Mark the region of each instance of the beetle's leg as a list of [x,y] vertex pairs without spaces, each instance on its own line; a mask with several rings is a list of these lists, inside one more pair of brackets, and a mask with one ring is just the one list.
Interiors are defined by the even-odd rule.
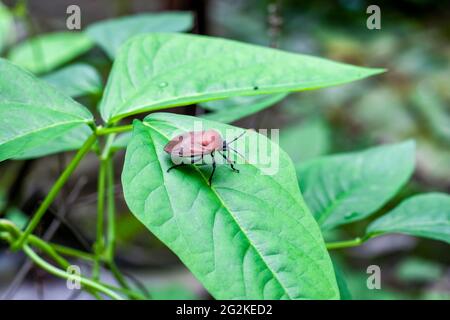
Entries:
[[[195,156],[192,156],[190,160],[190,164],[194,165],[195,164],[198,162],[203,160],[203,155],[199,156],[201,157],[195,158]],[[170,167],[167,171],[168,172],[173,169],[177,167],[183,166],[184,165],[188,165],[185,163],[179,163],[181,164],[177,164]]]
[[228,156],[227,156],[219,151],[218,151],[227,162],[230,166],[232,171],[239,173],[239,170],[234,167],[235,161],[231,160],[229,157],[229,150],[228,152]]
[[234,165],[236,162],[232,160],[230,160],[230,150],[228,147],[227,152],[227,160],[230,161],[230,166],[234,172],[240,173],[239,172],[239,170],[234,167]]
[[209,186],[213,185],[212,184],[212,179],[216,169],[216,164],[215,160],[214,153],[211,153],[212,163],[212,171],[208,181],[209,181]]
[[184,163],[180,163],[182,164],[177,164],[172,166],[169,168],[168,168],[166,172],[168,173],[169,171],[173,169],[184,165]]
[[195,164],[203,160],[203,154],[200,156],[193,156],[189,157],[191,158],[190,160],[190,164]]

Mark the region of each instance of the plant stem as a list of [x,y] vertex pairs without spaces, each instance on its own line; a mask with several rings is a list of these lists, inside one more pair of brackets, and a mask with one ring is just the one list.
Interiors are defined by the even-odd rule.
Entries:
[[95,261],[95,257],[96,258],[93,254],[75,249],[57,244],[51,243],[48,244],[57,252],[63,255],[73,257],[90,261]]
[[[70,266],[70,263],[58,254],[55,246],[33,235],[29,235],[28,241],[31,245],[37,247],[45,253],[63,268],[66,269]],[[22,248],[32,261],[45,270],[54,275],[67,279],[73,279],[73,276],[64,271],[53,266],[41,258],[25,243]],[[99,292],[103,292],[113,298],[118,299],[122,299],[122,298],[110,290],[123,291],[123,289],[100,283],[80,277],[80,283],[84,285],[87,291],[97,297]],[[0,219],[0,238],[5,240],[10,243],[12,243],[21,235],[21,231],[14,224],[7,220]],[[66,248],[71,250],[78,251],[74,249]]]
[[[94,255],[87,252],[82,251],[50,242],[47,242],[38,237],[33,235],[29,235],[28,242],[36,246],[44,247],[51,249],[64,255],[70,256],[91,261],[94,260]],[[4,219],[0,219],[0,230],[4,230],[6,232],[13,238],[20,238],[21,232],[18,227],[8,220]]]
[[128,290],[131,288],[115,263],[114,259],[116,238],[116,226],[115,222],[116,218],[114,192],[114,166],[112,158],[111,146],[114,140],[115,134],[112,134],[108,136],[101,158],[106,162],[106,172],[107,194],[107,240],[105,252],[106,260],[109,268],[119,284],[124,289]]
[[[70,266],[70,263],[56,252],[54,248],[51,247],[48,243],[41,239],[37,237],[30,236],[28,241],[30,245],[37,247],[46,253],[58,264],[63,268],[66,269]],[[24,247],[26,246],[25,244]]]
[[[74,275],[71,275],[60,269],[55,267],[44,260],[35,253],[28,245],[24,245],[23,250],[34,263],[51,274],[64,279],[72,279]],[[93,289],[103,293],[116,300],[124,300],[121,296],[117,294],[110,289],[103,285],[89,279],[80,276],[78,279],[82,285]]]
[[101,128],[96,131],[96,134],[100,136],[102,135],[106,135],[114,133],[118,133],[130,131],[132,130],[132,125],[126,125],[122,126],[119,126],[107,128]]
[[97,222],[96,241],[94,245],[94,251],[96,259],[94,260],[93,277],[95,279],[99,279],[100,271],[100,265],[104,249],[104,214],[105,192],[106,168],[106,164],[107,164],[105,160],[101,160],[100,163],[98,179],[98,192],[97,215]]
[[61,175],[57,180],[44,200],[41,204],[19,239],[14,243],[12,245],[12,250],[16,250],[22,247],[27,240],[28,236],[32,233],[49,207],[53,202],[56,197],[63,186],[83,158],[90,150],[92,146],[95,142],[97,138],[95,133],[89,137],[83,145],[78,151],[75,156]]
[[354,239],[349,240],[341,241],[326,243],[326,248],[329,250],[345,248],[348,248],[358,246],[362,244],[368,240],[376,236],[377,235],[371,234],[367,235],[363,236],[365,237],[358,237]]
[[133,299],[142,300],[147,300],[147,297],[135,291],[124,288],[117,288],[108,284],[103,284],[105,287],[110,288],[113,290],[120,292],[128,296]]
[[128,290],[130,289],[130,287],[127,282],[125,278],[120,271],[113,260],[109,262],[108,265],[113,275],[121,287]]
[[106,172],[107,180],[107,202],[108,212],[107,210],[108,215],[107,236],[106,254],[108,261],[113,261],[114,257],[115,245],[115,233],[116,229],[115,222],[115,216],[114,181],[114,168],[112,159],[108,158],[106,161],[107,168]]

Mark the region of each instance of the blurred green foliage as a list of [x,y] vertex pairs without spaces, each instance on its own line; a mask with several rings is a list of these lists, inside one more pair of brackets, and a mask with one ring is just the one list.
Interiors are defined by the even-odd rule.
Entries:
[[[387,73],[369,80],[319,91],[293,94],[265,112],[263,127],[280,128],[281,145],[298,163],[315,156],[359,150],[382,143],[392,143],[412,139],[416,141],[416,169],[412,181],[393,199],[374,216],[380,216],[397,205],[401,200],[415,193],[431,191],[450,192],[450,154],[449,141],[450,119],[450,92],[449,88],[450,60],[450,25],[448,21],[448,4],[430,0],[416,1],[377,2],[381,9],[382,30],[370,30],[366,29],[366,9],[370,2],[361,0],[300,2],[291,0],[278,1],[262,1],[257,5],[249,1],[213,1],[210,18],[213,34],[268,46],[271,42],[269,6],[274,4],[280,7],[278,11],[283,22],[278,33],[278,44],[281,49],[321,56],[341,61],[371,67],[383,67],[388,69]],[[393,280],[385,280],[382,290],[367,290],[365,267],[372,262],[341,251],[335,253],[341,258],[341,268],[352,296],[356,299],[449,299],[450,286],[448,272],[437,277],[437,269],[450,270],[448,265],[441,265],[442,261],[450,261],[449,250],[440,251],[436,242],[420,240],[420,251],[414,246],[406,249],[411,255],[418,254],[412,262],[400,255],[393,257],[385,256],[380,249],[370,256],[383,265],[383,273],[392,274]],[[361,236],[369,221],[352,223],[344,228],[327,232],[326,239],[343,240]],[[403,282],[405,276],[424,280],[419,283]],[[399,262],[395,268],[390,265],[391,259]],[[428,257],[424,264],[420,255]],[[310,123],[320,123],[320,129]],[[365,246],[358,249],[366,251]]]

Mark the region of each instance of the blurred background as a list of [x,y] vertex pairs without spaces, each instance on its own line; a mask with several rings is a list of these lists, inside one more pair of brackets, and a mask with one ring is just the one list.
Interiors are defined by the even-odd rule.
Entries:
[[[274,1],[238,0],[181,1],[109,0],[46,0],[14,1],[2,0],[8,9],[16,14],[13,35],[9,35],[9,46],[39,34],[66,30],[66,8],[73,3],[81,7],[82,29],[97,21],[144,12],[191,11],[196,18],[191,33],[211,35],[318,56],[361,66],[388,68],[387,73],[361,81],[329,89],[291,94],[274,106],[235,122],[240,126],[250,128],[280,128],[281,145],[297,163],[323,155],[359,150],[380,144],[415,139],[417,146],[417,162],[414,177],[402,191],[374,216],[380,215],[410,195],[428,191],[450,192],[450,2],[424,0],[380,1],[376,3],[381,9],[381,30],[368,30],[366,8],[373,3],[361,0],[311,1],[278,0]],[[343,271],[354,299],[450,299],[450,251],[448,245],[442,242],[400,235],[390,235],[371,240],[360,247],[332,252],[332,257]],[[117,262],[131,282],[152,292],[156,299],[203,299],[211,297],[171,252],[148,232],[129,212],[123,200],[121,186],[117,183],[116,192],[119,212]],[[52,241],[89,251],[95,239],[96,185],[97,162],[92,155],[84,160],[62,192],[37,231],[42,236],[51,231]],[[70,158],[69,152],[43,158],[0,163],[0,216],[5,216],[21,225],[25,224]],[[21,253],[11,253],[4,244],[0,244],[0,297],[4,299],[46,299],[91,298],[86,293],[75,295],[66,288],[65,283],[32,266]],[[71,61],[86,63],[96,68],[104,85],[113,62],[100,49],[95,48]],[[345,226],[324,236],[328,240],[349,239],[362,235],[368,220]],[[368,290],[366,284],[366,267],[372,264],[380,265],[382,272],[382,290]],[[77,99],[94,110],[99,100],[100,93],[95,92]],[[200,106],[187,106],[172,111],[193,115],[207,112]],[[116,154],[116,182],[120,181],[124,152]],[[105,270],[101,276],[107,281],[112,277]]]

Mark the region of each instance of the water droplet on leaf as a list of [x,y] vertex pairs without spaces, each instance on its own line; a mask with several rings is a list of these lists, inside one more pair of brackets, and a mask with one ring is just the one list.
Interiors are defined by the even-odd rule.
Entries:
[[161,82],[160,84],[159,82],[159,87],[162,88],[169,86],[168,85],[168,83],[166,82]]
[[346,219],[350,219],[355,217],[358,213],[356,212],[353,212],[345,214],[344,218]]

